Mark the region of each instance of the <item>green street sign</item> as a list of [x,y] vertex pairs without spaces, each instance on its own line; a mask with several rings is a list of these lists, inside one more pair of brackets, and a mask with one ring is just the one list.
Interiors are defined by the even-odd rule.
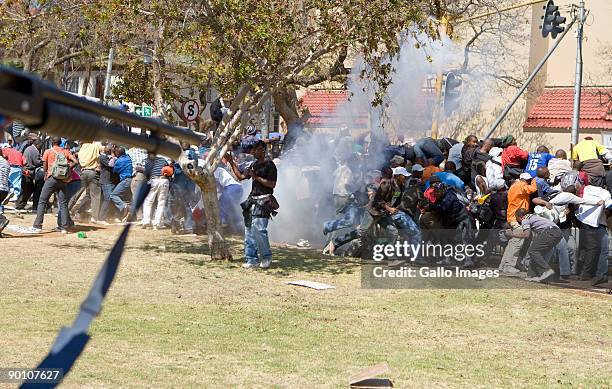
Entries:
[[140,116],[145,117],[152,117],[152,106],[143,105],[141,106],[135,106],[135,113]]

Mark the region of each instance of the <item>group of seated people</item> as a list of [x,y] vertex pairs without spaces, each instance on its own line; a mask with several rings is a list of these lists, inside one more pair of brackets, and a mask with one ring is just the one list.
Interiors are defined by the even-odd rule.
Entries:
[[[333,194],[337,216],[324,224],[323,232],[329,239],[323,253],[371,258],[373,245],[382,241],[392,244],[400,240],[416,244],[424,240],[436,240],[448,242],[473,242],[485,244],[487,258],[467,257],[459,265],[467,267],[496,265],[502,274],[513,275],[527,271],[527,280],[538,282],[566,282],[573,277],[599,285],[608,282],[608,210],[611,205],[612,176],[606,172],[604,162],[612,162],[612,153],[589,136],[573,147],[571,161],[561,148],[552,155],[546,146],[538,146],[534,152],[520,148],[513,136],[481,140],[471,134],[462,142],[447,138],[422,138],[412,145],[389,146],[384,150],[385,162],[380,170],[361,172],[352,155],[339,156],[335,172]],[[453,257],[434,258],[439,264],[448,265],[456,261]],[[493,255],[497,250],[501,256],[501,261]]]

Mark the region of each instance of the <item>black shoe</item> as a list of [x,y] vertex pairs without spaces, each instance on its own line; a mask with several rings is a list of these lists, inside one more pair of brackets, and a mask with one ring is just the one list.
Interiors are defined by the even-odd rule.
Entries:
[[591,282],[591,285],[594,286],[604,283],[607,283],[608,281],[608,276],[604,275],[596,277],[594,277]]

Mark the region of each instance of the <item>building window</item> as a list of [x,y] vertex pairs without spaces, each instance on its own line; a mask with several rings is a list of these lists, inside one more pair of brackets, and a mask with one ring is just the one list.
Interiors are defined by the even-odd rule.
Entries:
[[612,151],[612,132],[602,132],[602,136],[603,144],[608,150]]
[[280,117],[279,113],[275,112],[273,114],[273,132],[279,132],[280,121]]

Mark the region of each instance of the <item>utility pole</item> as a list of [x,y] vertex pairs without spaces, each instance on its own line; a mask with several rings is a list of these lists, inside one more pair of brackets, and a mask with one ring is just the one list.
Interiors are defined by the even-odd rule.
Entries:
[[[554,4],[554,0],[548,0],[544,7],[545,13],[542,17],[542,21],[541,30],[543,38],[547,38],[549,34],[555,40],[553,45],[532,72],[511,101],[497,119],[485,136],[485,139],[489,138],[501,123],[512,107],[541,69],[557,47],[570,30],[577,19],[575,14],[567,27],[561,25],[566,22],[566,18],[561,16],[558,10],[559,7]],[[557,39],[559,32],[562,35]]]
[[[517,4],[485,13],[465,18],[452,20],[452,24],[447,15],[443,14],[440,21],[444,34],[448,35],[454,26],[474,20],[479,19],[503,12],[545,2],[549,0],[532,0],[524,3]],[[434,107],[433,107],[431,131],[431,137],[437,139],[439,135],[438,131],[441,106],[441,100],[444,74],[444,70],[440,69],[436,74]]]
[[523,84],[519,90],[515,95],[511,101],[502,112],[486,134],[484,139],[490,138],[493,133],[501,123],[510,110],[522,94],[527,88],[531,81],[535,78],[537,74],[544,65],[548,59],[553,53],[566,35],[570,30],[577,18],[574,18],[569,24],[560,37],[556,40],[555,40],[553,45],[539,63]]
[[576,62],[575,85],[574,103],[572,124],[571,141],[572,147],[578,143],[580,119],[581,85],[582,87],[582,66],[583,68],[582,53],[583,29],[585,14],[585,4],[584,0],[580,0],[579,10],[578,25],[576,33],[577,43]]

